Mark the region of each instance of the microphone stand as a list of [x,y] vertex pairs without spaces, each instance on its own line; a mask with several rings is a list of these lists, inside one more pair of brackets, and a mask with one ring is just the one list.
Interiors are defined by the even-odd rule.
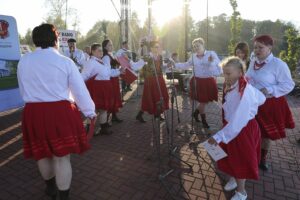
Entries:
[[[172,103],[172,123],[171,130],[172,128],[171,134],[169,128],[168,119],[165,111],[163,111],[164,113],[166,124],[168,139],[168,151],[169,159],[170,161],[172,156],[173,157],[180,161],[184,163],[189,167],[189,171],[192,172],[192,167],[190,164],[183,160],[175,154],[175,153],[177,149],[178,148],[173,146],[173,116],[175,91],[174,89],[174,91],[171,99]],[[157,135],[156,140],[157,152],[158,156],[159,179],[160,180],[167,191],[171,196],[173,199],[177,199],[176,198],[170,189],[165,182],[167,177],[175,171],[175,170],[171,168],[171,169],[164,173],[163,173],[161,168],[160,147],[160,120],[159,118],[153,119],[154,123],[156,119],[158,133],[155,135]],[[157,103],[157,110],[160,114],[164,101],[161,88],[159,82],[158,76],[155,64],[154,59],[151,57],[153,64],[157,85],[159,92],[160,96],[160,100]],[[176,100],[178,118],[179,122],[180,122],[178,110],[177,98]],[[173,88],[175,89],[174,84],[174,74],[172,69],[173,77]]]
[[195,110],[195,99],[197,96],[197,89],[196,80],[195,71],[194,56],[192,52],[192,69],[193,75],[192,79],[193,77],[193,82],[192,87],[194,88],[190,88],[190,90],[194,90],[192,97],[192,115],[191,113],[192,118],[191,125],[191,129],[190,134],[193,135],[191,134],[196,134],[194,127],[194,119],[193,115]]

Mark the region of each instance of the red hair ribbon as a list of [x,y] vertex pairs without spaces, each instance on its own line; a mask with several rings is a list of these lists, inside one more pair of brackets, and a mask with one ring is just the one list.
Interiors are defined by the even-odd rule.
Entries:
[[239,93],[241,94],[241,98],[242,97],[247,84],[247,81],[245,77],[243,76],[241,76],[238,81],[239,87]]

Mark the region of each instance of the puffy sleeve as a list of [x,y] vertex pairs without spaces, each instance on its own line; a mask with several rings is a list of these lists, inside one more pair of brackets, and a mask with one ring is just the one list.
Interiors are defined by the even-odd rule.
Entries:
[[190,58],[189,58],[187,62],[181,63],[175,63],[175,68],[182,69],[189,69],[193,64],[193,53]]
[[91,62],[93,61],[89,61],[85,63],[83,69],[81,73],[81,75],[84,81],[85,81],[92,77],[92,76],[96,75],[96,73],[93,67]]
[[286,95],[292,91],[295,85],[295,84],[291,76],[291,73],[286,63],[282,61],[280,63],[280,67],[277,67],[276,72],[276,81],[277,83],[278,84],[267,87],[266,88],[268,92],[268,93],[277,98],[282,96]]
[[68,82],[70,90],[76,104],[84,115],[87,117],[92,117],[96,116],[95,111],[95,105],[91,98],[89,93],[83,80],[77,68],[73,62],[69,62],[68,65],[70,65],[69,68],[70,70],[68,78]]
[[213,69],[213,74],[214,76],[218,76],[222,74],[223,73],[222,69],[219,64],[220,64],[220,60],[216,53],[214,51],[210,51],[210,57],[211,55],[213,60],[214,61],[210,62],[210,65]]
[[264,95],[258,90],[253,87],[249,84],[247,84],[246,89],[245,87],[244,93],[238,105],[234,115],[224,128],[217,132],[213,137],[218,143],[222,142],[226,144],[227,144],[231,141],[236,137],[237,137],[243,128],[247,125],[250,120],[254,118],[257,113],[258,109],[258,107],[264,103],[266,99]]
[[116,77],[120,76],[120,69],[111,69],[110,73],[111,71],[110,76],[112,77]]
[[133,70],[136,71],[140,70],[142,68],[144,68],[142,67],[146,64],[144,60],[142,59],[140,59],[140,60],[136,62],[130,61],[130,65]]

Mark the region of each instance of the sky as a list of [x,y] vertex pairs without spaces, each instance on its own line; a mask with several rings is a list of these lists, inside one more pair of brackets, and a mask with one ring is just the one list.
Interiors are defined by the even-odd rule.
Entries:
[[[270,20],[274,21],[278,19],[285,21],[290,21],[300,27],[300,0],[286,0],[282,1],[272,0],[238,0],[238,11],[240,12],[243,19],[247,19],[259,21],[264,20]],[[43,21],[46,17],[49,10],[44,0],[0,0],[0,15],[7,15],[14,16],[17,21],[18,29],[21,35],[25,35],[28,28],[32,29]],[[80,23],[79,25],[79,29],[84,36],[92,27],[96,21],[105,19],[108,20],[118,21],[119,17],[112,4],[111,0],[68,0],[68,6],[77,9]],[[161,26],[168,21],[177,16],[180,15],[184,0],[154,0],[152,6],[153,17],[157,22],[159,26]],[[208,16],[216,16],[224,13],[229,16],[232,12],[232,9],[229,3],[229,0],[208,0]],[[191,17],[196,21],[206,18],[207,0],[190,0]],[[147,0],[131,0],[132,8],[132,12],[136,11],[142,23],[147,18]],[[112,0],[114,1],[118,9],[120,5],[118,0]]]

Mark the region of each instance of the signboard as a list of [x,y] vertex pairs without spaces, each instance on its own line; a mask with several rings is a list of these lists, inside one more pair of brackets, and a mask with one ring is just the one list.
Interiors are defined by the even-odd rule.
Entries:
[[18,33],[16,21],[14,17],[10,16],[0,15],[0,59],[3,60],[19,60],[21,55],[20,50]]
[[65,51],[68,50],[68,42],[67,44],[68,39],[73,38],[75,39],[76,37],[76,31],[72,30],[59,30],[59,51],[64,54]]
[[20,59],[21,55],[18,33],[16,21],[14,17],[8,16],[0,15],[0,103],[0,112],[3,111],[22,106],[24,103],[20,95],[17,78],[17,68],[18,60]]

